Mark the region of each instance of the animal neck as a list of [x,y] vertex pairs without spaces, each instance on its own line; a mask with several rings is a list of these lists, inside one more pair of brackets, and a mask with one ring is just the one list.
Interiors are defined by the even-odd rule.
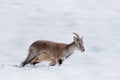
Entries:
[[74,53],[74,52],[76,49],[75,42],[73,42],[67,45],[67,52],[70,54]]

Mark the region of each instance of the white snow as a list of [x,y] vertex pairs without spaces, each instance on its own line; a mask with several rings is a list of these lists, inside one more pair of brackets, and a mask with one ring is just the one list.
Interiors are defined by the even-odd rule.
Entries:
[[[120,34],[120,0],[0,0],[0,80],[120,80]],[[28,53],[28,48],[31,43],[37,40],[41,40],[42,39],[56,41],[60,42],[69,43],[73,41],[73,36],[72,32],[75,32],[79,34],[84,37],[84,43],[86,51],[82,54],[80,51],[76,51],[72,56],[65,61],[62,66],[47,67],[48,63],[44,62],[39,64],[34,67],[29,65],[24,68],[19,67],[22,61],[24,61]]]

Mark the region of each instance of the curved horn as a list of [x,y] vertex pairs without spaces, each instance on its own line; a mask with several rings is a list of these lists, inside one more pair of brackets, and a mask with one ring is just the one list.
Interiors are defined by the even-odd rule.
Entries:
[[73,32],[73,34],[77,36],[77,38],[81,39],[80,38],[80,36],[76,33]]

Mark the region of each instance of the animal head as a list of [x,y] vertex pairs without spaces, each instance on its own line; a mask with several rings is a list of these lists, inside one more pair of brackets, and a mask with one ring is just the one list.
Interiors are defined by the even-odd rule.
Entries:
[[76,36],[74,36],[74,40],[76,48],[82,52],[84,52],[85,51],[83,43],[83,37],[81,37],[76,33],[72,33]]

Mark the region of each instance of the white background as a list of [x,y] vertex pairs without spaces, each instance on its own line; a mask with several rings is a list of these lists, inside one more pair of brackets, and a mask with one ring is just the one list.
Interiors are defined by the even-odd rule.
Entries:
[[[120,0],[0,0],[0,80],[120,80]],[[72,32],[75,32],[84,37],[84,45],[86,50],[83,54],[79,51],[76,51],[72,56],[65,61],[62,66],[47,67],[48,63],[44,62],[39,64],[34,67],[29,65],[24,68],[19,67],[20,65],[25,59],[28,54],[28,49],[31,43],[37,40],[49,40],[58,42],[69,43],[73,42],[73,36]]]

